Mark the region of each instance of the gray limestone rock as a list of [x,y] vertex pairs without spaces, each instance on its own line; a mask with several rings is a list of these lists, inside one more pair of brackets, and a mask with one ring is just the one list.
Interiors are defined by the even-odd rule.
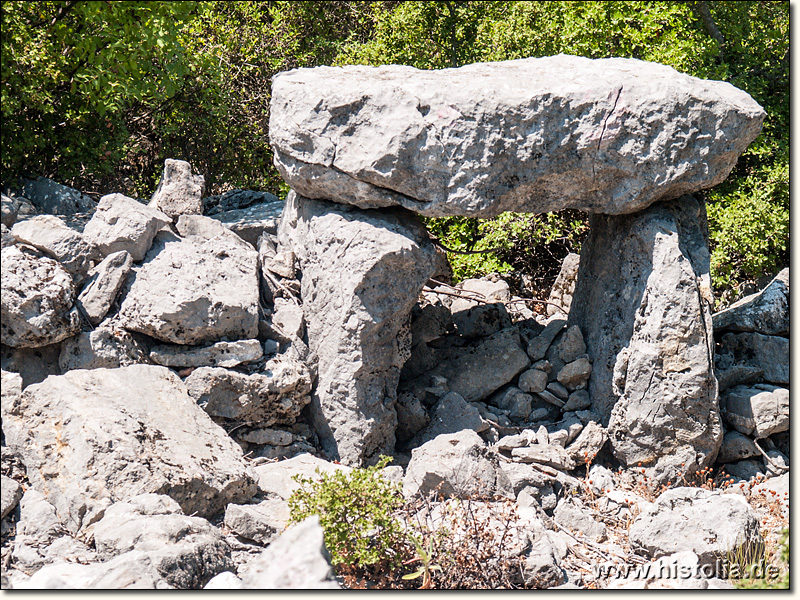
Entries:
[[125,555],[133,550],[147,554],[160,576],[171,586],[178,589],[200,589],[214,576],[233,567],[230,548],[220,531],[203,518],[183,515],[177,502],[166,496],[150,493],[136,496],[124,502],[118,502],[108,507],[102,519],[96,523],[93,529],[94,542],[99,558],[106,560]]
[[755,384],[751,386],[737,386],[726,391],[721,400],[723,420],[738,431],[746,435],[761,439],[789,429],[790,391],[787,389],[767,384]]
[[[590,235],[584,243],[569,323],[580,325],[593,364],[589,387],[593,408],[608,425],[608,434],[615,457],[625,465],[665,463],[658,477],[674,481],[680,477],[680,464],[710,466],[718,450],[722,435],[718,403],[717,383],[713,371],[714,343],[710,309],[712,301],[709,271],[708,238],[704,203],[687,196],[675,201],[658,203],[639,213],[627,216],[592,216]],[[673,457],[684,456],[673,465]]]
[[532,361],[538,361],[544,358],[551,344],[557,335],[567,322],[561,319],[553,319],[547,325],[541,333],[536,337],[530,340],[527,348],[527,352]]
[[533,488],[534,492],[538,496],[540,490],[551,487],[555,480],[555,478],[548,475],[538,468],[535,463],[509,462],[500,462],[501,467],[511,483],[515,495],[519,495],[523,490]]
[[286,527],[290,517],[289,506],[285,500],[277,498],[269,498],[256,504],[229,504],[225,511],[224,524],[238,535],[262,545],[267,545],[276,539]]
[[457,333],[465,338],[472,339],[489,336],[502,329],[512,326],[512,321],[504,305],[499,303],[482,304],[458,311],[453,311],[452,316]]
[[29,387],[3,414],[3,429],[9,446],[21,454],[31,484],[46,493],[57,509],[59,517],[70,532],[77,532],[96,522],[111,503],[149,492],[169,495],[180,504],[185,513],[211,517],[229,503],[245,501],[257,491],[253,475],[244,462],[241,450],[196,404],[176,375],[162,366],[134,365],[116,369],[76,370]]
[[548,379],[548,375],[546,372],[536,369],[530,369],[519,375],[518,386],[523,392],[536,393],[544,391],[547,386]]
[[255,247],[257,246],[258,239],[263,233],[276,234],[282,211],[284,206],[284,202],[273,196],[274,200],[261,203],[253,204],[247,207],[220,212],[209,216],[220,222],[227,228]]
[[92,260],[95,254],[94,250],[90,244],[85,241],[82,235],[65,224],[62,219],[52,215],[39,215],[15,224],[10,231],[17,242],[28,244],[36,248],[49,257],[57,261],[70,273],[77,284],[81,283],[92,266]]
[[59,360],[62,343],[57,343],[52,345],[35,348],[14,348],[6,345],[1,346],[0,361],[3,370],[18,374],[22,379],[22,389],[32,384],[41,382],[50,375],[60,375]]
[[127,329],[148,335],[162,341],[178,344],[200,345],[226,338],[230,341],[256,338],[258,331],[258,301],[257,252],[240,242],[235,242],[227,235],[221,235],[210,239],[194,238],[185,240],[165,238],[163,244],[157,245],[140,268],[120,308],[119,317],[122,324]]
[[423,429],[408,443],[408,447],[416,447],[435,438],[439,435],[444,434],[456,433],[465,429],[469,429],[479,433],[489,428],[489,424],[482,419],[478,410],[465,401],[460,395],[454,392],[450,392],[442,397],[432,411],[430,423]]
[[4,519],[17,505],[22,497],[23,493],[22,486],[15,480],[2,474],[0,477],[0,519]]
[[295,480],[295,476],[317,480],[324,474],[330,474],[338,470],[349,472],[351,468],[338,464],[332,463],[306,453],[286,460],[256,466],[254,470],[258,479],[259,490],[265,494],[275,496],[287,501],[295,490],[300,489],[300,484]]
[[396,431],[397,443],[403,445],[412,438],[430,422],[430,416],[422,403],[415,395],[408,393],[400,393],[395,408],[396,408],[398,424]]
[[311,376],[306,365],[297,360],[281,355],[266,362],[262,371],[248,375],[220,367],[202,367],[196,369],[184,380],[189,394],[210,416],[246,422],[254,422],[265,428],[274,424],[292,424],[310,400]]
[[[552,287],[547,301],[555,306],[548,304],[546,307],[546,315],[551,316],[557,314],[567,317],[570,309],[575,286],[580,258],[580,254],[570,253],[562,259],[561,269]],[[560,306],[564,312],[558,310],[556,306]]]
[[696,79],[659,64],[623,58],[595,59],[561,55],[550,57],[468,65],[457,69],[419,70],[402,65],[299,68],[274,77],[270,114],[270,140],[279,172],[292,188],[310,198],[325,198],[366,208],[399,205],[427,216],[493,216],[505,211],[543,213],[567,208],[611,214],[633,213],[652,203],[716,185],[725,179],[746,147],[758,135],[765,113],[751,97],[727,83]]
[[558,503],[553,514],[554,520],[562,526],[579,533],[589,539],[595,542],[603,542],[607,536],[607,532],[604,524],[594,517],[586,506],[579,500],[568,497],[564,497]]
[[759,517],[742,496],[703,489],[682,487],[670,489],[659,496],[654,503],[644,508],[631,525],[629,532],[632,547],[642,549],[648,556],[655,558],[686,550],[696,553],[702,564],[713,564],[715,560],[725,558],[731,555],[754,558],[762,539],[759,529]]
[[11,233],[10,229],[3,224],[0,224],[0,247],[5,248],[16,244],[16,240]]
[[20,206],[20,199],[14,196],[7,196],[5,193],[0,196],[2,202],[1,207],[2,213],[1,211],[0,223],[7,228],[12,228],[16,221]]
[[567,401],[563,407],[564,412],[575,411],[586,409],[591,406],[591,399],[587,390],[583,389],[584,390],[577,390],[571,393],[568,398]]
[[289,193],[279,230],[280,250],[292,250],[297,257],[302,273],[301,290],[309,347],[316,356],[318,378],[310,409],[313,424],[327,453],[347,464],[363,464],[393,451],[397,420],[395,407],[400,370],[410,353],[409,316],[419,294],[433,270],[434,249],[420,221],[404,211],[364,211],[323,201],[311,200]]
[[93,245],[104,256],[123,250],[127,251],[135,262],[141,261],[151,246],[156,233],[162,228],[170,224],[171,220],[167,215],[121,194],[116,193],[102,197],[92,218],[85,226],[83,234],[84,240]]
[[718,360],[722,365],[735,364],[744,364],[764,371],[762,377],[765,381],[780,385],[788,385],[790,380],[789,370],[790,358],[790,344],[788,338],[757,333],[745,332],[747,333],[727,333],[723,335],[718,350]]
[[272,324],[290,339],[302,339],[305,332],[305,320],[303,308],[292,302],[279,298],[275,298],[275,311],[272,316]]
[[549,445],[537,444],[523,448],[516,448],[511,451],[512,458],[517,461],[527,463],[535,463],[549,466],[559,470],[568,471],[574,469],[576,465],[574,461],[561,445]]
[[605,429],[597,423],[590,421],[580,432],[572,443],[567,446],[566,451],[571,458],[579,465],[593,459],[597,454],[609,438]]
[[416,347],[418,344],[430,342],[439,338],[449,332],[453,327],[453,319],[450,309],[438,300],[434,302],[425,301],[422,305],[416,305],[412,312],[411,332],[412,336],[412,346]]
[[340,589],[330,562],[330,556],[324,543],[323,530],[319,523],[319,518],[315,515],[291,527],[284,532],[248,566],[246,572],[241,574],[243,589]]
[[254,204],[267,203],[267,204],[279,201],[278,197],[268,192],[249,190],[233,189],[219,195],[206,196],[203,200],[205,209],[205,214],[210,216],[227,211],[241,209]]
[[80,328],[80,318],[74,306],[75,288],[71,275],[55,260],[45,257],[38,257],[22,250],[16,246],[2,248],[0,305],[1,309],[0,332],[2,343],[17,348],[35,348],[59,342],[79,332]]
[[243,363],[259,359],[263,356],[263,349],[258,339],[230,342],[218,342],[209,346],[202,347],[179,345],[160,345],[152,348],[149,355],[154,363],[170,367],[233,367]]
[[715,331],[735,331],[754,332],[767,335],[789,335],[789,268],[784,269],[761,291],[743,298],[724,310],[713,315],[713,323]]
[[83,288],[75,303],[82,308],[91,324],[96,326],[100,324],[112,305],[126,280],[133,263],[132,258],[127,251],[123,250],[110,254],[97,265],[89,271]]
[[558,372],[557,377],[558,382],[565,386],[568,390],[584,389],[591,374],[592,370],[592,364],[585,356],[577,359],[567,364]]
[[74,189],[60,184],[48,178],[39,177],[35,180],[25,180],[20,194],[29,200],[40,212],[55,215],[69,215],[91,211],[95,205],[91,198]]
[[408,497],[423,496],[435,490],[447,497],[468,498],[486,498],[501,497],[514,498],[512,487],[508,477],[500,466],[500,462],[496,454],[486,447],[482,439],[471,429],[452,434],[443,434],[412,451],[412,457],[406,469],[402,493]]
[[71,370],[80,369],[114,368],[149,362],[147,350],[132,334],[110,323],[88,332],[83,332],[63,342],[58,359],[58,364],[61,373]]
[[266,444],[276,446],[287,446],[291,444],[293,440],[292,433],[283,430],[268,428],[256,428],[241,434],[237,434],[237,438],[246,442],[258,445]]
[[586,346],[580,328],[575,325],[571,325],[563,333],[557,347],[558,357],[566,364],[576,360],[582,355],[586,355]]
[[200,175],[193,175],[191,165],[186,161],[170,159],[166,159],[162,178],[148,206],[162,212],[174,220],[184,214],[190,214],[203,215],[203,206],[202,197],[205,186],[204,176]]
[[762,477],[765,471],[762,461],[753,459],[747,459],[731,463],[726,463],[725,468],[726,472],[732,476],[736,480],[751,481],[758,477]]

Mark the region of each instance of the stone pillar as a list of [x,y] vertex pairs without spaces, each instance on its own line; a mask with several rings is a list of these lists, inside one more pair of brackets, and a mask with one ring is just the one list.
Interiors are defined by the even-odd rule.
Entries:
[[569,323],[580,325],[594,366],[589,386],[594,410],[602,416],[614,454],[623,465],[651,467],[650,474],[661,482],[674,481],[682,474],[713,463],[721,442],[722,434],[719,411],[717,382],[713,372],[712,296],[710,286],[707,219],[704,203],[686,195],[676,200],[657,203],[640,212],[622,216],[592,215],[590,235],[584,243]]
[[315,356],[318,374],[310,408],[313,424],[327,452],[343,463],[355,466],[374,462],[381,453],[390,454],[394,451],[396,419],[395,404],[400,370],[410,354],[409,315],[421,290],[433,272],[435,251],[418,217],[402,208],[365,210],[321,200],[311,200],[291,192],[287,199],[279,230],[280,244],[296,253],[302,274],[301,293],[310,349]]

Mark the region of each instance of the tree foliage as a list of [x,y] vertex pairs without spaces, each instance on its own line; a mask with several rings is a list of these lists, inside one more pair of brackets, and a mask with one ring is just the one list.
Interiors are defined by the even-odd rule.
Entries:
[[[144,197],[154,191],[165,157],[186,159],[204,174],[213,193],[234,187],[286,191],[272,163],[268,137],[270,79],[277,71],[321,64],[405,64],[424,69],[453,67],[469,63],[568,53],[590,57],[631,57],[666,64],[694,76],[728,81],[751,94],[768,111],[763,132],[742,157],[728,181],[702,195],[708,201],[712,251],[712,274],[717,288],[733,300],[739,288],[788,264],[789,46],[789,2],[751,1],[539,2],[503,1],[259,1],[245,2],[141,2],[73,1],[3,2],[2,7],[2,183],[10,186],[17,175],[46,175],[96,194],[119,191]],[[503,215],[489,220],[431,219],[428,225],[446,244],[462,250],[501,248],[497,253],[452,256],[458,278],[500,270],[552,278],[562,255],[579,249],[586,221],[574,212],[551,215]]]

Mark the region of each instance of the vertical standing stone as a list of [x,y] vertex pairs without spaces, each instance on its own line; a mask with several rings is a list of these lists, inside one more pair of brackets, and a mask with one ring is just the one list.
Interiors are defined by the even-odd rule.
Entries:
[[686,195],[678,200],[658,203],[636,214],[618,216],[592,215],[590,236],[584,244],[569,323],[581,326],[594,367],[589,386],[594,408],[608,425],[609,437],[614,454],[623,464],[653,467],[652,475],[664,482],[683,472],[711,464],[719,448],[722,436],[718,400],[718,387],[713,372],[713,340],[707,223],[704,203]]
[[310,350],[317,356],[318,378],[311,402],[312,420],[326,450],[345,464],[356,465],[372,462],[381,453],[391,453],[394,448],[396,423],[395,401],[399,373],[410,352],[409,314],[423,286],[433,272],[434,249],[417,217],[403,209],[363,210],[318,200],[310,200],[291,192],[288,196],[279,231],[280,245],[296,253],[302,273],[301,291]]

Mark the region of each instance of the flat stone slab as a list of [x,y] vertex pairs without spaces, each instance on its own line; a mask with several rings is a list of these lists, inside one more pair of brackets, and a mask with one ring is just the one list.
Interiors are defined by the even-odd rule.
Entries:
[[697,79],[663,65],[631,59],[593,59],[560,55],[551,57],[469,65],[455,69],[421,70],[399,65],[301,68],[278,74],[273,79],[270,122],[270,141],[281,176],[300,194],[368,208],[398,205],[427,216],[492,216],[505,211],[540,213],[569,208],[616,215],[639,211],[658,199],[669,199],[718,184],[727,177],[742,152],[759,133],[766,113],[749,95],[727,83]]

